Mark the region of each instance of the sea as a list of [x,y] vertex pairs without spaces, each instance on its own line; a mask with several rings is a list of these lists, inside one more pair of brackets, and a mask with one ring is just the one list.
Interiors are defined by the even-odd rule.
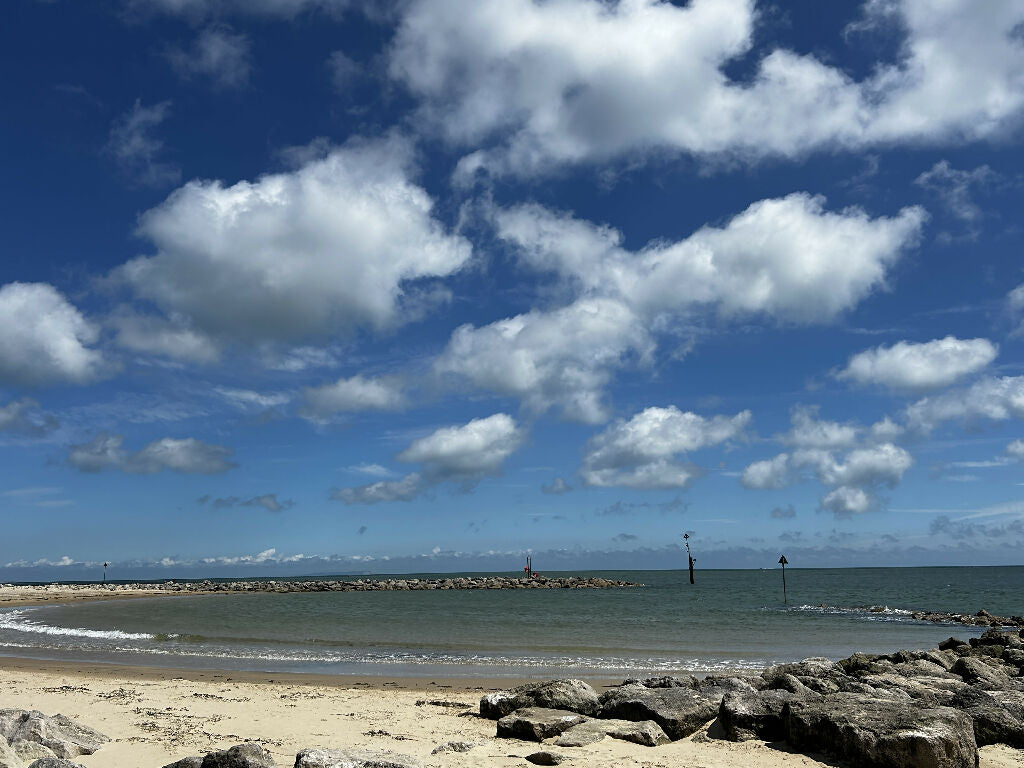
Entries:
[[[910,614],[917,610],[1024,615],[1024,566],[1006,567],[787,569],[785,601],[781,570],[699,570],[692,586],[685,571],[600,571],[547,574],[596,576],[640,582],[644,587],[611,589],[268,593],[175,596],[0,609],[0,655],[20,657],[177,668],[371,676],[512,679],[564,677],[605,680],[666,674],[742,673],[815,655],[838,659],[855,652],[891,652],[899,649],[932,647],[951,635],[966,639],[981,633],[981,628],[916,621]],[[438,574],[402,575],[429,578]]]

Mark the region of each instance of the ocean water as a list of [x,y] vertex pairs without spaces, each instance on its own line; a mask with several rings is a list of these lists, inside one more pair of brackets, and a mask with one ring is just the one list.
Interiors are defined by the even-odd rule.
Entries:
[[966,638],[980,634],[981,629],[916,621],[909,614],[916,609],[973,613],[982,608],[998,615],[1024,615],[1024,567],[982,567],[974,568],[830,569],[787,569],[788,604],[783,603],[780,570],[697,571],[697,585],[689,586],[686,571],[589,572],[585,574],[643,582],[643,588],[600,590],[515,590],[253,594],[162,597],[0,610],[0,655],[169,667],[365,675],[518,678],[565,676],[606,679],[652,674],[742,671],[811,656],[840,658],[854,652],[882,652],[931,646],[951,635]]

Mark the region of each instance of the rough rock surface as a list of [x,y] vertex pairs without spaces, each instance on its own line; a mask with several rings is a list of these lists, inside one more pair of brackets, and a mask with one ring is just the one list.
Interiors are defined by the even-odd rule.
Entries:
[[783,690],[764,690],[766,691],[736,692],[727,694],[721,702],[718,718],[727,739],[734,741],[761,739],[768,741],[775,741],[784,738],[783,710],[788,702],[800,699],[799,695]]
[[162,768],[201,768],[204,757],[202,756],[190,756],[165,766]]
[[963,657],[958,659],[951,669],[952,672],[958,675],[967,683],[989,690],[1002,690],[1006,688],[1010,681],[1006,672],[990,664],[986,663],[977,657]]
[[636,722],[623,720],[590,720],[573,727],[566,731],[555,740],[555,746],[576,747],[597,742],[607,736],[613,738],[651,747],[669,743],[670,740],[661,727],[653,721]]
[[971,687],[967,687],[953,698],[951,705],[962,710],[972,718],[976,742],[980,746],[995,744],[1005,744],[1018,748],[1024,748],[1024,692],[986,691]]
[[58,757],[53,751],[39,743],[27,741],[16,741],[11,744],[11,748],[25,765],[35,760],[45,758]]
[[22,768],[24,762],[8,743],[5,738],[0,737],[0,768]]
[[110,739],[92,728],[81,725],[61,714],[48,716],[38,711],[3,709],[0,713],[0,734],[13,746],[20,742],[35,742],[51,750],[53,756],[66,759],[92,754]]
[[480,699],[480,715],[490,719],[498,719],[522,708],[535,707],[566,710],[589,716],[596,715],[600,707],[598,695],[590,685],[580,680],[565,679],[525,684],[510,690],[485,695]]
[[685,688],[651,689],[635,685],[628,685],[602,693],[600,717],[637,721],[654,720],[673,741],[689,736],[715,717],[718,711],[718,702],[714,702],[696,690]]
[[423,768],[422,762],[414,757],[397,753],[346,749],[306,749],[298,753],[293,768]]
[[51,758],[47,757],[36,760],[29,764],[26,768],[85,768],[85,766],[73,761],[61,758]]
[[876,768],[978,768],[978,755],[971,719],[963,713],[946,707],[908,707],[897,702],[876,699],[866,695],[841,693],[811,701],[793,701],[786,704],[783,713],[785,734],[790,746],[796,750],[829,753],[852,765]]
[[526,760],[531,763],[536,765],[549,766],[559,765],[565,759],[563,755],[549,751],[539,751],[526,756]]
[[587,721],[586,717],[570,711],[537,707],[527,707],[516,711],[498,720],[496,736],[500,738],[515,738],[528,741],[540,741],[558,736],[574,726]]
[[457,741],[450,741],[437,746],[432,750],[431,754],[456,753],[464,753],[481,745],[475,742]]
[[277,768],[271,753],[255,742],[247,742],[227,749],[206,754],[201,763],[201,768]]

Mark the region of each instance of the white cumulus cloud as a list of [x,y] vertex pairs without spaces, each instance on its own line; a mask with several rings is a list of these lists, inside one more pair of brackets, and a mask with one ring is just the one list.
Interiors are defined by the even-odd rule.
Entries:
[[751,418],[750,411],[743,411],[733,416],[716,416],[707,418],[691,412],[683,412],[674,406],[648,408],[626,421],[621,420],[590,440],[580,473],[585,483],[592,486],[620,486],[645,489],[684,488],[699,475],[699,470],[681,460],[682,456],[702,448],[741,438]]
[[100,434],[87,443],[72,446],[67,460],[76,468],[85,472],[98,472],[109,469],[135,474],[154,474],[165,470],[189,474],[218,474],[238,466],[229,460],[230,449],[220,446],[208,444],[193,438],[164,438],[155,440],[136,452],[128,452],[123,447],[124,439],[121,435]]
[[99,329],[90,322],[50,284],[13,282],[0,287],[0,366],[0,383],[15,386],[30,386],[60,382],[85,383],[101,378],[109,370],[101,352],[91,347],[99,338]]
[[269,175],[225,187],[220,181],[191,181],[141,217],[138,233],[155,244],[156,254],[135,258],[113,272],[115,278],[129,285],[140,298],[153,302],[170,317],[182,319],[191,329],[210,337],[244,342],[285,343],[322,339],[360,327],[379,329],[394,327],[422,308],[414,280],[447,276],[462,267],[470,257],[470,245],[461,236],[449,235],[432,214],[431,196],[409,180],[410,148],[403,140],[394,137],[375,141],[352,141],[292,172]]
[[322,419],[336,413],[365,411],[369,410],[388,411],[401,409],[406,403],[401,384],[397,379],[387,377],[371,378],[357,375],[352,377],[340,379],[330,384],[305,389],[303,395],[305,402],[304,416],[314,419]]
[[960,379],[980,371],[990,364],[998,355],[998,346],[985,338],[963,339],[948,336],[923,343],[901,341],[888,347],[880,346],[857,354],[851,357],[846,368],[835,375],[840,379],[851,380],[860,384],[879,384],[898,390],[926,390],[948,386]]
[[900,143],[956,143],[992,136],[1012,125],[1024,106],[1024,51],[1015,32],[1024,19],[1024,8],[1014,2],[955,3],[944,0],[900,0],[866,3],[865,18],[850,28],[852,46],[862,44],[861,36],[902,34],[903,40],[895,60],[879,62],[862,81],[813,55],[778,47],[757,51],[754,76],[742,82],[730,80],[723,67],[753,50],[757,10],[753,0],[695,0],[684,5],[654,0],[623,0],[613,3],[590,0],[410,0],[391,49],[391,73],[423,101],[421,120],[459,146],[486,146],[463,159],[464,173],[483,165],[496,173],[542,173],[553,165],[661,151],[758,159],[767,156],[799,157],[815,150],[856,149]]
[[916,431],[928,433],[945,421],[975,422],[983,420],[1004,421],[1011,419],[1024,419],[1024,376],[1010,377],[985,377],[968,387],[922,398],[906,408],[905,419],[908,426]]

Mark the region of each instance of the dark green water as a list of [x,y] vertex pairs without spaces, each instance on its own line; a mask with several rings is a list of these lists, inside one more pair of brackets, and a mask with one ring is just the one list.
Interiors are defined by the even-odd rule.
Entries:
[[937,610],[973,613],[982,608],[1000,615],[1024,615],[1024,567],[787,570],[789,605],[783,605],[780,571],[699,571],[693,587],[682,571],[600,572],[602,576],[644,582],[645,588],[608,590],[517,590],[254,594],[160,598],[6,610],[0,613],[0,654],[46,658],[66,658],[164,666],[351,674],[475,676],[559,676],[619,677],[649,672],[705,672],[759,668],[775,662],[815,656],[843,657],[855,651],[876,652],[931,646],[952,634],[965,638],[980,633],[973,628],[917,622],[908,615],[911,610]]

